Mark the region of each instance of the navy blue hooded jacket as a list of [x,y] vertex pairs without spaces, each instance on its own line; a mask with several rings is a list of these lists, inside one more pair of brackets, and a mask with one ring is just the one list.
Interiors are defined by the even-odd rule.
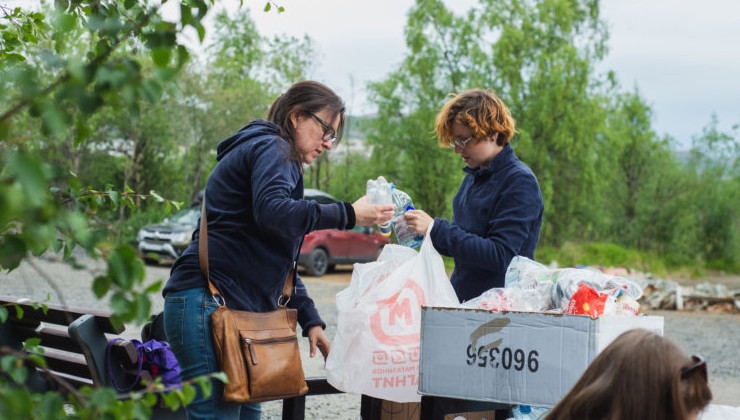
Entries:
[[[299,162],[289,159],[290,145],[279,136],[279,128],[272,123],[261,120],[255,120],[218,146],[217,164],[207,182],[205,198],[207,211],[210,278],[221,293],[230,309],[260,312],[275,310],[302,238],[307,233],[314,230],[335,228],[340,229],[351,228],[348,224],[348,203],[319,204],[313,201],[303,200],[303,176]],[[206,286],[206,281],[199,268],[198,251],[199,229],[195,232],[188,248],[172,267],[170,277],[162,293]],[[324,325],[299,276],[288,306],[298,310],[298,320],[305,336],[312,325]]]
[[430,234],[435,248],[440,254],[454,257],[455,268],[451,277],[451,282],[461,302],[467,301],[494,287],[504,287],[506,270],[514,256],[520,255],[533,259],[543,218],[544,205],[539,185],[533,172],[517,158],[511,146],[507,144],[485,168],[463,168],[467,173],[453,201],[453,221],[436,218]]

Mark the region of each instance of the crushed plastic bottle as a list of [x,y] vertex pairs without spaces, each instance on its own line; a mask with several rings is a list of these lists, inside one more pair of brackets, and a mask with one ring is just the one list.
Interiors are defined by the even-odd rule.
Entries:
[[[391,185],[383,176],[379,176],[376,181],[371,179],[367,181],[366,189],[366,193],[368,197],[368,201],[372,204],[393,204],[392,190]],[[387,237],[391,235],[391,221],[382,224],[378,224],[381,235]]]
[[393,202],[396,206],[396,212],[393,219],[392,225],[393,229],[396,234],[399,244],[413,248],[418,246],[423,242],[424,236],[416,232],[409,228],[403,215],[406,211],[415,209],[409,195],[401,190],[397,189],[391,182],[391,189]]

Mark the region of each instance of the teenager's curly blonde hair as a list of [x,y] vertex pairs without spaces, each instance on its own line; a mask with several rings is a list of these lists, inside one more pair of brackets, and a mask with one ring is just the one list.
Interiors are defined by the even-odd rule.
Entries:
[[509,109],[493,91],[481,89],[470,89],[459,94],[445,104],[436,116],[435,127],[438,137],[438,144],[443,147],[453,147],[454,139],[451,134],[451,127],[456,121],[471,128],[474,138],[480,140],[498,134],[496,141],[498,145],[502,146],[509,142],[515,132],[515,121],[512,117]]

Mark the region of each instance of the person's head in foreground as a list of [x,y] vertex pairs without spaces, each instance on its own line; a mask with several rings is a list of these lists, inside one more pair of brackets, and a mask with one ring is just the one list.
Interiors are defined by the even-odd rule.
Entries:
[[549,413],[545,420],[694,420],[713,398],[708,383],[706,364],[700,356],[688,356],[673,342],[655,333],[642,329],[634,329],[621,334],[597,356],[571,390]]

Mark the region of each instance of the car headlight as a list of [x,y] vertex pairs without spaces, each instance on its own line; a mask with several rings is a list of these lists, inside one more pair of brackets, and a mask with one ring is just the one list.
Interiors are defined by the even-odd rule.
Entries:
[[173,245],[186,245],[189,243],[190,239],[190,233],[188,232],[181,232],[177,233],[174,233],[171,237],[171,241]]

